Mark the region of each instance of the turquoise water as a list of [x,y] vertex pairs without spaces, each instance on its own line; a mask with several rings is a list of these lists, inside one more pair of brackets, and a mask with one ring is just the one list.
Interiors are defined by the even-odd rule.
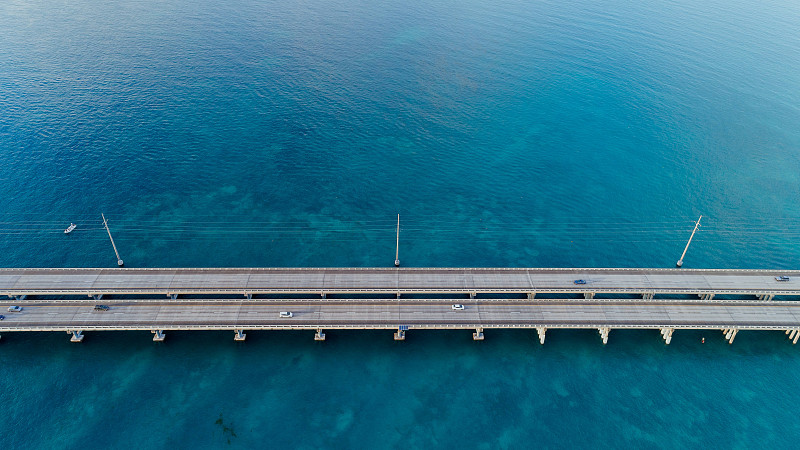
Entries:
[[[685,260],[685,267],[797,268],[800,231],[800,7],[796,2],[692,1],[527,2],[322,0],[313,2],[172,0],[76,1],[5,0],[0,11],[0,267],[114,267],[116,258],[99,219],[105,213],[126,266],[387,266],[393,263],[396,213],[402,214],[400,258],[405,266],[672,267],[699,215],[705,216]],[[328,332],[328,342],[314,343],[310,333],[248,333],[248,342],[235,344],[230,333],[169,333],[165,343],[154,345],[147,333],[89,333],[81,346],[61,334],[7,334],[0,343],[0,400],[6,408],[0,431],[11,447],[378,447],[669,446],[748,447],[793,444],[800,434],[789,399],[798,386],[799,355],[781,333],[740,333],[731,347],[717,333],[678,332],[667,348],[656,333],[613,331],[606,347],[592,331],[551,331],[544,347],[528,332],[488,331],[484,342],[472,342],[470,332],[412,332],[405,343],[394,343],[389,332]],[[61,231],[72,221],[79,229],[67,237]]]

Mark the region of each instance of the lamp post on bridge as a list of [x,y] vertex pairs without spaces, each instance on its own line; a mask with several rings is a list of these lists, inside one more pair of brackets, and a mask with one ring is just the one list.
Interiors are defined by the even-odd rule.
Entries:
[[698,219],[695,225],[693,232],[692,232],[684,250],[679,260],[677,261],[676,266],[680,268],[683,264],[683,259],[688,249],[693,237],[695,234],[700,225],[700,221],[702,218],[702,214]]
[[397,219],[397,223],[396,242],[396,258],[394,264],[397,268],[398,267],[400,266],[399,255],[399,232],[400,216],[398,213]]
[[117,262],[118,266],[122,267],[124,263],[122,259],[120,257],[116,247],[105,217],[103,213],[101,213],[101,215],[103,219],[103,225],[107,231],[114,250],[115,254],[117,258]]

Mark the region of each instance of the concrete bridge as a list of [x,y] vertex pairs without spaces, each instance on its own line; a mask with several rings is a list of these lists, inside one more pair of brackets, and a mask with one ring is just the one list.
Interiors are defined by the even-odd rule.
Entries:
[[[800,271],[653,269],[583,269],[378,268],[232,269],[0,269],[0,293],[8,298],[3,307],[17,305],[23,308],[21,312],[6,312],[0,331],[67,331],[77,343],[83,339],[83,331],[127,330],[151,330],[155,340],[164,340],[166,330],[233,330],[237,340],[245,340],[245,330],[314,329],[315,339],[323,340],[325,329],[392,329],[396,340],[403,340],[408,329],[472,329],[475,340],[483,339],[486,328],[534,328],[543,344],[547,328],[595,328],[605,344],[612,328],[657,329],[668,345],[675,329],[719,329],[731,343],[739,330],[782,330],[796,343],[800,334]],[[99,302],[110,307],[107,311],[93,308]],[[281,312],[292,312],[292,317],[278,317]],[[452,304],[462,304],[464,309],[453,309]],[[786,282],[775,277],[790,277]]]

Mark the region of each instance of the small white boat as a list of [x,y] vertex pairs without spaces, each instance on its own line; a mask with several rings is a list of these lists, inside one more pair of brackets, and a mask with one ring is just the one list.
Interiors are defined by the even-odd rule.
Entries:
[[72,223],[71,223],[69,227],[64,230],[64,233],[67,234],[73,231],[73,230],[78,226]]

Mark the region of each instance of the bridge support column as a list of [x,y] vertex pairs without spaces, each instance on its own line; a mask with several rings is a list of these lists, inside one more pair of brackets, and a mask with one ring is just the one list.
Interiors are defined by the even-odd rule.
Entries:
[[538,327],[536,328],[540,344],[543,345],[545,341],[545,339],[546,327]]
[[172,299],[170,300],[177,300],[178,296],[178,294],[168,294],[166,295]]
[[711,293],[707,293],[705,294],[698,294],[698,297],[702,300],[713,300],[715,294]]
[[673,332],[674,332],[674,328],[662,328],[661,331],[662,338],[663,338],[667,346],[668,345],[669,345],[671,341]]
[[469,294],[470,298],[470,299],[474,299],[476,297],[476,293],[474,292],[472,292]]
[[103,294],[91,294],[91,296],[95,301],[99,301],[103,298]]
[[729,340],[729,344],[732,344],[739,330],[738,329],[734,329]]
[[602,328],[598,328],[599,333],[602,339],[603,344],[607,344],[609,332],[610,332],[610,327],[600,327]]
[[527,293],[527,299],[530,300],[534,300],[536,295],[536,293]]
[[253,294],[251,293],[245,293],[244,295],[247,300],[252,300],[252,298]]
[[71,342],[82,342],[82,341],[84,337],[82,334],[82,330],[71,330],[67,331],[67,334],[71,334],[72,336],[70,339]]
[[585,292],[584,294],[584,298],[588,300],[593,299],[595,295],[595,293],[593,292]]
[[394,340],[397,341],[404,341],[405,339],[405,335],[407,328],[405,329],[402,327],[400,327],[397,332],[394,333]]
[[22,301],[26,299],[27,297],[27,295],[16,295],[15,297],[17,301]]
[[730,328],[728,329],[724,329],[722,330],[725,336],[725,339],[728,340],[729,344],[732,344],[735,337],[738,332],[738,328]]
[[645,300],[653,300],[655,294],[651,292],[647,292],[642,294],[642,299]]
[[320,294],[322,299],[326,299],[327,298],[327,294],[326,293],[322,293]]
[[787,329],[785,333],[789,335],[789,340],[792,340],[792,344],[796,344],[799,337],[800,339],[800,329]]
[[237,341],[245,341],[246,337],[246,334],[245,334],[243,329],[236,329],[235,332],[234,340]]
[[764,301],[770,301],[774,299],[774,294],[761,294],[757,296],[758,299]]
[[164,341],[165,337],[165,333],[161,330],[150,330],[152,331],[150,332],[154,334],[153,341],[156,342],[160,342]]
[[317,341],[324,341],[325,339],[325,333],[322,332],[322,329],[317,329],[315,334],[314,336],[314,340]]
[[473,340],[477,341],[480,340],[484,340],[484,337],[483,328],[477,328],[475,333],[473,333]]

